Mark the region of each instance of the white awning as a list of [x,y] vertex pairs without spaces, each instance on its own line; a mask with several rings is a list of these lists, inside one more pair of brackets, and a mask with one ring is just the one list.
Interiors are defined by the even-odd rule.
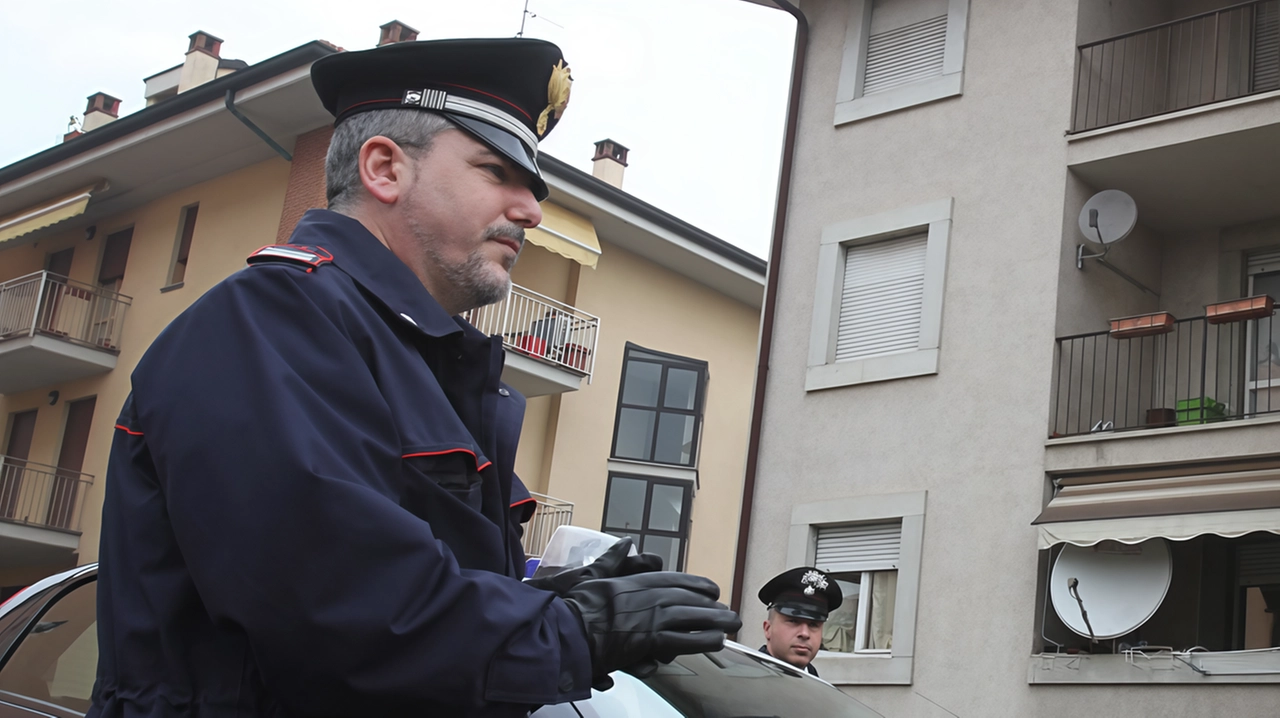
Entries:
[[589,219],[549,202],[544,202],[541,206],[543,217],[542,224],[526,232],[526,239],[531,243],[577,262],[586,267],[595,268],[601,253],[599,241],[593,224]]
[[1280,533],[1280,467],[1257,470],[1174,476],[1133,478],[1110,476],[1075,477],[1058,480],[1056,494],[1033,524],[1037,526],[1039,547],[1045,549],[1062,542],[1088,547],[1108,539],[1132,545],[1156,537],[1180,541],[1207,534],[1233,538],[1256,532]]
[[4,217],[0,217],[0,244],[7,242],[43,228],[83,214],[94,192],[101,191],[107,187],[106,181],[102,181]]

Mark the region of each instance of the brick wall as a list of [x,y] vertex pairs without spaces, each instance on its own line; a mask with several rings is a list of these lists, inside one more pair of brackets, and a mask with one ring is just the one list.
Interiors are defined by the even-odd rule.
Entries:
[[326,126],[299,136],[296,141],[284,203],[276,240],[279,244],[287,241],[297,222],[308,208],[326,208],[324,165],[333,127]]

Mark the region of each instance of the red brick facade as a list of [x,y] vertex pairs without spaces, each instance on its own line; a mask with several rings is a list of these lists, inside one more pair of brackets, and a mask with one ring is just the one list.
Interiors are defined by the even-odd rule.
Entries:
[[307,209],[326,207],[324,163],[332,133],[332,127],[326,126],[299,136],[294,147],[292,163],[279,227],[277,233],[276,243],[283,243],[287,241],[295,226]]

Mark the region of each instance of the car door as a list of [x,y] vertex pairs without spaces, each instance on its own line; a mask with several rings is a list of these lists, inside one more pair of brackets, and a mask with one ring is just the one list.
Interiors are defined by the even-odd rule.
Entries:
[[[91,575],[51,588],[43,594],[32,597],[6,616],[0,627],[0,718],[31,718],[37,716],[50,716],[54,718],[81,718],[89,709],[98,656],[96,624],[96,575]],[[3,638],[15,636],[16,640],[6,647]]]

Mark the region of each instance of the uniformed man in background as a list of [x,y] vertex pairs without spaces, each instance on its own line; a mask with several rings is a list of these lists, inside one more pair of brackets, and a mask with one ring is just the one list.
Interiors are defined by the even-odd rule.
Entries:
[[769,610],[763,625],[766,641],[760,651],[818,676],[812,662],[822,644],[822,630],[829,614],[843,603],[842,592],[836,581],[825,573],[813,567],[799,567],[783,572],[766,583],[760,590],[758,596]]

